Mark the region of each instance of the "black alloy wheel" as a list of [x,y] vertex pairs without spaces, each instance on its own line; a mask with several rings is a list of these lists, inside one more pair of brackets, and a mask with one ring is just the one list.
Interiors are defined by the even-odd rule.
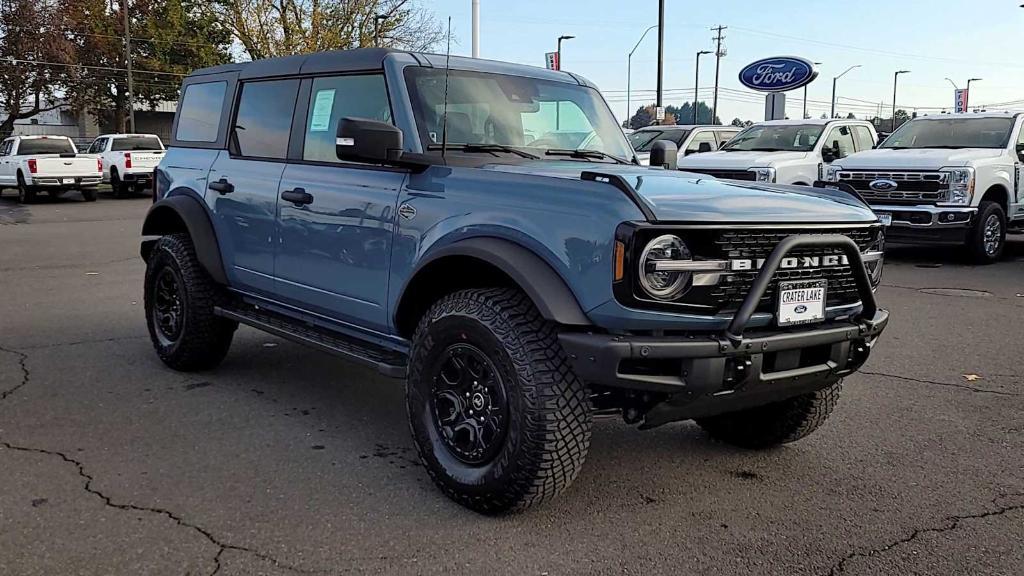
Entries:
[[436,428],[445,448],[454,456],[466,464],[478,465],[490,462],[501,449],[507,432],[508,418],[508,402],[501,376],[492,362],[479,348],[467,343],[458,343],[450,346],[437,358],[430,369],[433,386],[430,400]]

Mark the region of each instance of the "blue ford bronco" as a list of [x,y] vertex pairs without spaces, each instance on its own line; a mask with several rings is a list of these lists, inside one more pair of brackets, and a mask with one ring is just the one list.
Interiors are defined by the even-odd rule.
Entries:
[[761,449],[801,439],[822,424],[837,402],[842,378],[861,367],[889,318],[873,298],[883,269],[883,228],[862,200],[849,191],[726,181],[669,169],[677,156],[668,142],[653,151],[652,168],[641,167],[596,86],[575,74],[482,60],[365,48],[232,64],[195,71],[183,83],[169,150],[154,174],[154,203],[142,226],[146,319],[155,350],[166,366],[185,371],[212,369],[225,358],[240,323],[374,367],[384,375],[405,380],[408,421],[422,464],[439,488],[461,505],[490,514],[522,509],[561,493],[581,472],[595,415],[615,414],[644,429],[690,418],[719,441]]

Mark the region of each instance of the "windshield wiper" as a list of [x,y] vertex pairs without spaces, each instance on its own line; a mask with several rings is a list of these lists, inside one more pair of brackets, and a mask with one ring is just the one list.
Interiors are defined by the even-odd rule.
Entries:
[[631,164],[631,162],[613,155],[608,154],[602,151],[586,149],[548,149],[544,154],[552,156],[567,156],[580,159],[609,159],[621,164]]
[[[446,148],[466,152],[480,152],[496,154],[498,152],[505,152],[514,154],[526,159],[540,159],[540,157],[531,153],[510,146],[498,144],[447,144]],[[442,150],[442,144],[432,144],[428,146],[428,150]]]

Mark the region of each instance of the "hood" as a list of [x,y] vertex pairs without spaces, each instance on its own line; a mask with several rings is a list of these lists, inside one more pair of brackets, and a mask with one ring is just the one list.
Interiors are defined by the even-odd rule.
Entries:
[[969,149],[876,149],[855,153],[835,163],[846,169],[904,169],[937,170],[944,167],[962,167],[971,165],[975,161],[995,159],[1000,158],[1005,152],[1001,149],[986,149],[973,148]]
[[621,176],[634,188],[659,221],[681,221],[707,223],[743,222],[760,223],[835,223],[872,222],[877,219],[871,209],[853,197],[841,192],[816,188],[719,180],[677,171],[601,163],[573,162],[543,162],[539,161],[512,165],[494,164],[483,166],[485,170],[578,180],[584,171]]
[[739,151],[735,152],[720,151],[691,155],[680,159],[678,164],[680,169],[687,168],[737,170],[744,170],[755,167],[774,167],[782,163],[807,161],[811,154],[810,152],[759,152],[753,151],[747,152]]

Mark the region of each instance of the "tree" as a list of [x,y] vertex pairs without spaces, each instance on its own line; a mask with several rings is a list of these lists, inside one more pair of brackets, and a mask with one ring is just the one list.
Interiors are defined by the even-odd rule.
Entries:
[[412,0],[211,0],[209,7],[217,21],[232,33],[249,58],[256,59],[329,50],[377,46],[392,47],[421,51],[433,48],[444,38],[444,29],[432,15]]
[[629,128],[636,129],[652,125],[655,120],[654,105],[640,106],[629,121]]
[[[678,107],[673,105],[665,106],[665,120],[661,122],[656,122],[656,106],[652,104],[639,107],[628,123],[629,127],[634,129],[655,124],[670,124],[689,125],[693,123],[693,106],[689,101]],[[699,101],[697,107],[698,115],[697,124],[711,124],[720,125],[721,121],[717,116],[711,122],[711,109],[705,102]]]
[[[162,100],[173,100],[177,98],[181,78],[193,69],[223,63],[229,60],[230,33],[209,14],[200,10],[202,3],[197,0],[132,0],[129,11],[132,46],[134,100],[136,104],[153,105]],[[112,7],[108,0],[65,0],[63,10],[75,46],[75,60],[83,68],[73,69],[65,80],[66,97],[78,108],[87,109],[114,131],[126,131],[129,109],[124,37],[124,11],[126,0],[117,0]]]
[[849,119],[856,119],[856,115],[854,113],[850,112],[848,114],[846,118]]
[[[8,0],[0,4],[0,138],[12,134],[15,121],[29,118],[40,113],[63,107],[63,102],[54,101],[55,88],[68,69],[58,64],[70,62],[70,45],[61,35],[62,24],[57,13],[48,4],[34,0]],[[54,64],[44,65],[33,62],[46,62]]]

